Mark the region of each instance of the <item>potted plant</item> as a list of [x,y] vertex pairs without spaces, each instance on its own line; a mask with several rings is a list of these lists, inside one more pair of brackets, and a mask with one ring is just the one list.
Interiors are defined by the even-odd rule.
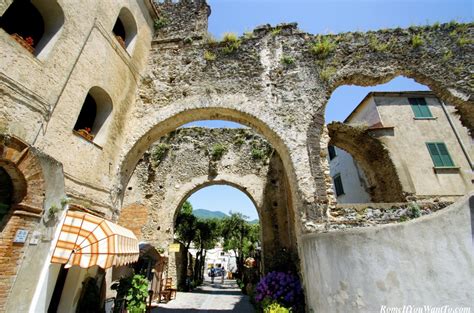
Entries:
[[[119,282],[113,284],[111,287],[112,290],[117,290],[117,300],[125,300],[125,307],[129,313],[144,313],[146,309],[146,302],[148,295],[148,280],[142,275],[136,274],[129,277],[121,278]],[[116,309],[120,310],[120,304],[119,306],[116,301]],[[120,312],[116,311],[114,308],[114,312]]]
[[10,36],[14,39],[21,45],[31,53],[33,54],[35,50],[34,45],[34,41],[32,37],[30,36],[24,38],[17,33],[14,33]]
[[120,45],[125,49],[126,49],[126,45],[124,39],[123,37],[122,39],[122,36],[115,35],[116,38]]
[[90,141],[92,141],[94,139],[94,135],[92,134],[91,133],[91,128],[87,127],[85,127],[85,128],[77,130],[77,133],[84,138]]

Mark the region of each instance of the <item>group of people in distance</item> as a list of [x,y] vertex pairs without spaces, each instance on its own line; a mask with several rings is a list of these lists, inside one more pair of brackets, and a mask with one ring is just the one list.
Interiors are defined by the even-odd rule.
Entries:
[[216,269],[214,266],[211,266],[211,267],[208,274],[211,278],[211,283],[214,283],[214,280],[216,276],[220,276],[221,278],[221,283],[224,283],[224,280],[226,272],[224,268],[219,264],[218,264]]

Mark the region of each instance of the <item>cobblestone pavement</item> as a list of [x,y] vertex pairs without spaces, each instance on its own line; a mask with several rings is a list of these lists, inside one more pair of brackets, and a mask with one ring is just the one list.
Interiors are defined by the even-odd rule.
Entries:
[[205,313],[251,313],[256,312],[249,301],[249,297],[243,294],[234,280],[225,280],[222,285],[220,278],[216,278],[214,284],[211,284],[210,280],[206,280],[203,285],[193,290],[193,292],[178,292],[175,299],[165,304],[161,302],[158,307],[153,309],[151,313],[196,313],[200,312]]

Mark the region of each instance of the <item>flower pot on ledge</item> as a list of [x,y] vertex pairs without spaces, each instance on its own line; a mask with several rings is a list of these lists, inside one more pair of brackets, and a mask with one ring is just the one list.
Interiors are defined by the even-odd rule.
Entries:
[[126,47],[124,39],[120,36],[116,36],[118,35],[115,36],[120,45],[125,49],[126,49]]
[[77,132],[75,133],[86,139],[90,141],[93,141],[94,137],[95,136],[89,133],[89,132],[84,129],[81,129],[74,132]]
[[11,37],[16,40],[19,44],[31,53],[34,54],[35,50],[35,48],[22,37],[16,33],[12,34],[11,33]]

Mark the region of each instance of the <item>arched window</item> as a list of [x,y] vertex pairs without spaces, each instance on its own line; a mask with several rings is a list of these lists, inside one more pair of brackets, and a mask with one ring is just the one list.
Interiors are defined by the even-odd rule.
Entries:
[[56,1],[48,0],[15,0],[8,8],[2,16],[0,20],[0,27],[13,37],[19,43],[26,49],[35,55],[46,54],[51,48],[58,37],[58,33],[64,22],[64,15],[62,10]]
[[89,91],[85,99],[74,128],[75,132],[88,140],[100,145],[104,142],[105,136],[104,125],[108,122],[108,118],[112,110],[112,101],[109,95],[101,87],[92,87]]
[[9,175],[3,167],[0,167],[0,230],[3,229],[3,225],[5,224],[4,218],[8,213],[10,209],[12,204],[13,192],[13,183]]
[[137,28],[136,23],[132,14],[127,8],[122,8],[117,19],[112,31],[118,41],[124,49],[131,53],[134,44],[136,39],[137,32]]

